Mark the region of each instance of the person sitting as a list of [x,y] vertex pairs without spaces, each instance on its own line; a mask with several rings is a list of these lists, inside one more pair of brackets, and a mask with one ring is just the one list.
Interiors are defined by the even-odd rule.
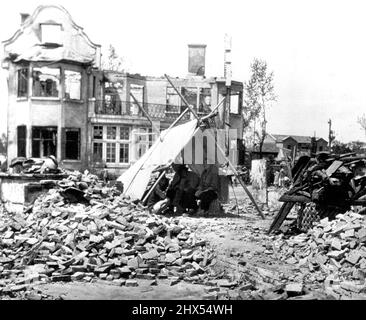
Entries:
[[[154,189],[148,197],[146,202],[147,206],[149,209],[153,207],[155,203],[156,203],[166,198],[166,192],[169,185],[169,180],[166,176],[164,172],[163,175],[160,179],[158,183],[155,187]],[[160,178],[158,176],[155,180],[154,178],[153,184],[155,184],[156,180]]]
[[199,200],[199,205],[201,212],[207,215],[211,204],[214,200],[218,199],[218,169],[216,165],[212,164],[204,164],[204,169],[201,174],[199,187],[195,195]]
[[169,200],[170,209],[174,212],[174,209],[176,209],[176,213],[179,214],[184,213],[187,209],[193,211],[197,210],[197,205],[195,197],[195,193],[197,188],[199,184],[199,179],[197,175],[193,172],[188,170],[187,166],[180,164],[172,164],[172,167],[175,172],[174,176],[168,189],[166,195]]

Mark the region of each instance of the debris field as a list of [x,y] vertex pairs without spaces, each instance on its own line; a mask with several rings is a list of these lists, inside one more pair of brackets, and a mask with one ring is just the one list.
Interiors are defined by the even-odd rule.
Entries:
[[68,177],[60,181],[54,181],[54,187],[37,199],[32,207],[26,208],[23,214],[11,214],[0,208],[0,299],[56,299],[41,292],[35,293],[33,288],[54,283],[74,282],[83,285],[91,284],[97,281],[105,281],[118,287],[138,287],[142,281],[147,281],[151,287],[158,286],[161,281],[169,282],[172,289],[179,283],[197,284],[204,287],[203,299],[363,299],[366,295],[365,275],[366,271],[366,222],[364,216],[352,211],[337,215],[336,220],[323,219],[308,231],[297,235],[281,234],[267,235],[267,229],[277,209],[264,207],[266,219],[262,220],[247,199],[240,201],[239,209],[234,205],[226,206],[226,215],[213,217],[165,216],[152,214],[137,202],[123,196],[116,187],[108,187],[95,176],[88,173],[71,172]]
[[[3,212],[1,217],[0,242],[1,249],[0,258],[0,291],[2,295],[25,290],[32,284],[39,282],[74,281],[78,280],[91,281],[95,278],[112,281],[117,285],[129,287],[138,285],[138,279],[150,280],[153,286],[160,279],[168,279],[172,285],[182,280],[193,282],[208,282],[211,275],[206,271],[206,267],[213,258],[214,254],[206,245],[206,241],[199,238],[190,227],[181,224],[178,218],[153,215],[131,200],[124,198],[116,188],[109,188],[102,185],[95,176],[89,174],[73,173],[68,178],[58,182],[57,186],[38,198],[32,207],[23,214],[11,214]],[[80,190],[88,203],[73,203],[69,192],[70,188]],[[80,199],[80,193],[72,192],[73,195]]]

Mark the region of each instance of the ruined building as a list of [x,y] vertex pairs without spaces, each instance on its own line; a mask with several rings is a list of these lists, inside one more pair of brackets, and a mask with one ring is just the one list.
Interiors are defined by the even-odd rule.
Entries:
[[[32,15],[21,15],[21,26],[10,39],[4,41],[4,58],[2,67],[8,70],[8,89],[9,97],[7,127],[9,160],[19,156],[39,158],[54,154],[64,168],[83,170],[87,169],[106,168],[116,176],[141,157],[158,136],[158,132],[153,132],[152,126],[132,97],[147,111],[153,121],[155,128],[166,129],[186,107],[164,76],[160,78],[105,70],[101,69],[101,46],[92,42],[80,26],[75,23],[69,13],[62,6],[48,5],[38,7]],[[204,73],[204,45],[190,45],[189,50],[189,74],[184,78],[171,78],[174,83],[199,115],[207,115],[226,93],[225,80],[218,78],[205,78]],[[243,83],[233,81],[231,89],[230,129],[238,129],[238,137],[242,136],[242,122],[241,111]],[[238,153],[236,159],[240,159],[241,139],[237,143]],[[190,114],[183,121],[189,120]]]

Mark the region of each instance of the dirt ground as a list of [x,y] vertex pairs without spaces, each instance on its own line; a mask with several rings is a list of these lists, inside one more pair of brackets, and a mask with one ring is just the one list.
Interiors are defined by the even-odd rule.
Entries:
[[[278,192],[270,191],[269,196],[269,206],[261,205],[266,218],[263,220],[254,209],[241,187],[235,187],[235,194],[240,207],[238,211],[232,189],[230,193],[231,203],[225,206],[227,215],[218,217],[196,217],[184,216],[180,218],[186,223],[195,227],[199,236],[209,241],[211,247],[215,248],[216,256],[211,267],[218,273],[231,275],[233,279],[244,278],[251,282],[256,280],[257,273],[268,273],[293,274],[288,279],[293,280],[301,280],[301,272],[292,265],[277,260],[271,251],[267,249],[269,239],[266,233],[275,213],[281,204],[277,202]],[[110,300],[121,299],[125,300],[132,299],[160,299],[165,300],[182,299],[186,300],[195,299],[209,299],[206,285],[183,282],[171,286],[167,280],[158,280],[156,285],[151,285],[151,281],[139,280],[139,287],[133,287],[119,286],[112,282],[97,280],[92,282],[51,283],[39,285],[34,288],[38,295],[46,296],[52,299],[88,299],[102,299]],[[239,298],[237,289],[221,288],[218,297],[225,299],[234,299]]]

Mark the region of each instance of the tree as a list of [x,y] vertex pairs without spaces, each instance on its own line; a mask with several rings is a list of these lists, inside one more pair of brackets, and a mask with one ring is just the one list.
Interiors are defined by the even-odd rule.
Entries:
[[248,82],[244,83],[244,105],[243,109],[244,129],[253,124],[254,139],[258,138],[259,152],[260,159],[262,156],[262,150],[264,141],[267,134],[266,129],[267,126],[266,111],[272,101],[273,103],[277,98],[274,92],[274,85],[273,83],[274,75],[273,71],[269,72],[265,61],[255,58],[251,65],[251,76]]
[[365,137],[366,135],[366,116],[364,113],[360,118],[359,116],[357,121],[358,123],[361,127],[361,129],[365,131]]
[[342,142],[337,140],[334,140],[331,149],[333,153],[338,154],[344,154],[352,152],[353,151],[349,148],[348,144]]
[[114,46],[110,45],[108,50],[108,54],[105,60],[104,58],[102,64],[103,69],[108,70],[122,72],[124,72],[124,63],[125,65],[124,59],[117,54],[115,49]]
[[357,141],[351,141],[347,143],[343,143],[339,141],[335,140],[333,143],[332,148],[332,152],[336,154],[344,154],[352,152],[359,154],[365,153],[366,148],[366,144],[365,142]]
[[356,153],[359,154],[365,153],[366,149],[366,143],[361,141],[352,141],[347,144],[347,145],[351,150],[351,151]]

